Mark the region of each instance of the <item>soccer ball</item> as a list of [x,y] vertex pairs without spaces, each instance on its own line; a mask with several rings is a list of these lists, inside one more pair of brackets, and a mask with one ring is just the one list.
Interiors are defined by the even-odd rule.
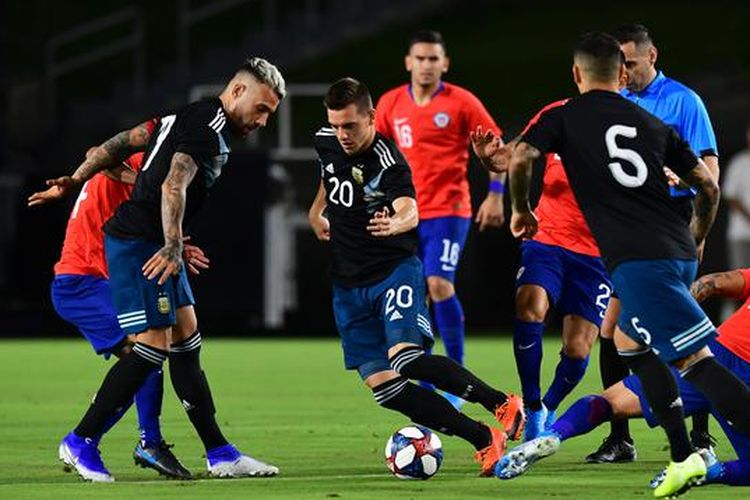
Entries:
[[440,438],[432,431],[424,427],[416,425],[411,425],[400,429],[388,439],[385,449],[386,464],[391,472],[399,479],[428,479],[437,473],[442,461],[442,444]]

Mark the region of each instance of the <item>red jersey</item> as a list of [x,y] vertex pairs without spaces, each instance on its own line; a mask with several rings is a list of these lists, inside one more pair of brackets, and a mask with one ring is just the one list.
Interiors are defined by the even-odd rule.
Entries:
[[[560,157],[554,153],[547,153],[543,181],[542,193],[534,212],[539,221],[538,231],[533,239],[542,243],[558,246],[577,253],[598,257],[600,256],[599,250],[572,191]],[[545,111],[565,104],[569,99],[564,99],[552,103],[546,106],[535,115],[527,125],[522,133],[526,133],[530,127],[536,123]]]
[[740,308],[718,327],[719,334],[717,341],[746,362],[750,363],[750,269],[739,269],[743,276],[745,281],[745,286],[741,296],[739,298],[745,301]]
[[[104,249],[104,233],[102,229],[103,224],[112,216],[119,205],[130,197],[133,186],[110,178],[103,173],[98,173],[83,185],[72,211],[67,225],[65,238],[60,259],[54,266],[55,275],[67,274],[88,275],[108,278],[108,274]],[[142,162],[143,152],[130,156],[124,163],[135,172],[139,172]]]
[[493,130],[497,135],[502,132],[477,97],[463,88],[447,83],[442,84],[428,104],[419,107],[414,101],[409,84],[403,85],[384,94],[377,104],[375,124],[377,131],[395,142],[411,166],[420,218],[427,219],[448,216],[471,217],[472,209],[467,174],[470,140],[469,134],[480,124],[484,130]]

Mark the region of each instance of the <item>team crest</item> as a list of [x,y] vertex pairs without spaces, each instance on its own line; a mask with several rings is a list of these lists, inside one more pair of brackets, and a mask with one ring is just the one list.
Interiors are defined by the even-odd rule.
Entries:
[[354,180],[359,184],[364,184],[363,170],[362,169],[363,165],[357,165],[352,167],[351,173]]
[[450,116],[444,112],[440,112],[434,115],[433,120],[434,124],[439,128],[446,128],[450,122]]
[[170,304],[169,297],[164,295],[158,297],[157,302],[157,309],[160,314],[167,314],[170,312],[171,308]]

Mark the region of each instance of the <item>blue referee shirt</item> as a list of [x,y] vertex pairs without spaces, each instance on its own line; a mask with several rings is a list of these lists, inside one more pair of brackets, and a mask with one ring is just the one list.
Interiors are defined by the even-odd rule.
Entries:
[[[719,155],[715,136],[711,122],[704,104],[699,96],[692,90],[686,86],[666,76],[660,70],[653,81],[644,89],[639,92],[634,92],[626,88],[620,91],[622,95],[648,111],[675,129],[682,138],[687,141],[696,155],[701,156]],[[689,191],[672,189],[672,196],[681,196],[690,195]]]

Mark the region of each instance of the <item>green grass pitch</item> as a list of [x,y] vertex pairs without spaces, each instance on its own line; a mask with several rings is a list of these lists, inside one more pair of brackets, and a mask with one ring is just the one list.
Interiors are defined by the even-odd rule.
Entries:
[[[444,463],[436,477],[428,481],[402,481],[391,476],[383,462],[383,448],[389,434],[407,422],[396,414],[379,408],[354,373],[344,372],[337,340],[212,340],[204,340],[203,360],[218,408],[218,417],[228,439],[245,452],[279,466],[283,474],[273,479],[218,480],[206,479],[202,447],[167,381],[162,423],[167,441],[176,443],[175,452],[199,479],[188,483],[163,480],[152,471],[134,467],[131,455],[138,434],[133,410],[106,437],[101,447],[106,464],[117,480],[115,484],[95,485],[82,483],[75,475],[64,472],[57,458],[58,441],[77,421],[110,364],[95,356],[83,341],[2,341],[0,349],[0,499],[37,498],[177,498],[181,500],[215,498],[340,498],[344,499],[469,498],[618,498],[651,498],[648,479],[666,463],[665,440],[660,430],[649,431],[640,420],[632,426],[640,455],[637,463],[624,465],[585,465],[582,458],[599,444],[605,429],[565,443],[559,454],[539,464],[528,475],[509,482],[478,478],[471,447],[457,438],[443,437]],[[519,387],[508,337],[470,339],[467,348],[468,367],[501,389],[517,391]],[[748,489],[712,486],[690,491],[690,498],[748,498]],[[582,385],[564,404],[599,388],[597,363],[593,361]],[[552,334],[547,341],[544,380],[550,380],[560,343]],[[722,458],[732,457],[732,452],[722,434],[718,451]],[[490,420],[491,416],[474,405],[467,412],[478,418]],[[717,436],[722,433],[714,421],[711,428]]]

